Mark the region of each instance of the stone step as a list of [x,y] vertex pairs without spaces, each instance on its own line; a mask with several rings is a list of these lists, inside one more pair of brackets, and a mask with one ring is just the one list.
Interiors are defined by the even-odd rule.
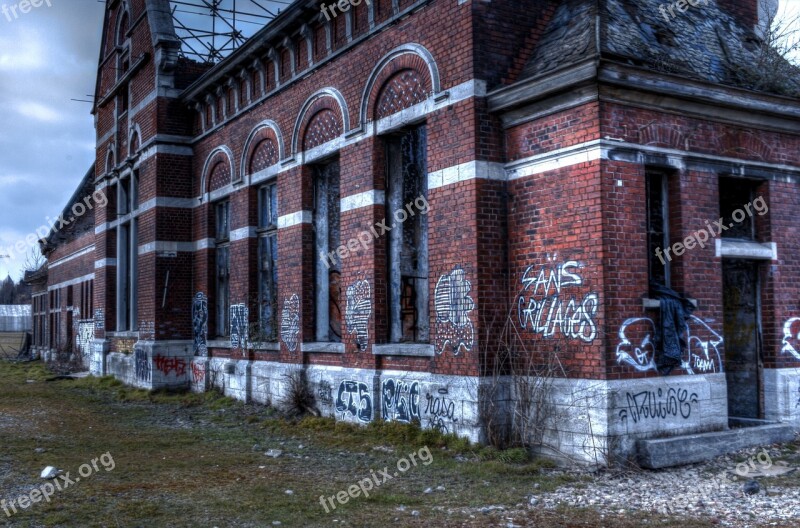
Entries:
[[637,455],[639,464],[644,468],[655,469],[683,465],[705,461],[715,457],[750,447],[766,446],[770,444],[792,442],[795,438],[796,428],[789,424],[775,423],[764,425],[739,428],[716,432],[701,433],[657,439],[641,439],[637,441]]

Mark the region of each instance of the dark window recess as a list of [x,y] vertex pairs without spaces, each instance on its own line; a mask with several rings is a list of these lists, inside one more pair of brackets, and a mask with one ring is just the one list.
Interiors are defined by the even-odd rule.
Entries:
[[216,231],[215,235],[216,257],[216,332],[217,336],[224,337],[229,335],[229,321],[230,289],[229,280],[230,250],[229,246],[230,238],[230,210],[228,200],[215,204],[215,219]]
[[276,341],[278,333],[277,302],[277,185],[273,183],[259,188],[259,269],[259,309],[260,333],[259,340],[266,341]]
[[[719,181],[720,213],[723,220],[723,225],[728,228],[721,233],[721,237],[726,238],[749,240],[755,240],[755,225],[753,215],[758,213],[751,204],[755,195],[755,188],[757,184],[749,180],[722,177]],[[746,205],[748,205],[751,212],[747,213]]]
[[665,253],[669,245],[669,212],[667,181],[667,175],[660,172],[647,172],[646,177],[647,209],[647,223],[649,278],[650,283],[654,283],[670,287],[670,262]]
[[[388,233],[389,318],[389,342],[427,342],[429,337],[428,282],[428,251],[427,214],[408,214],[406,220]],[[425,126],[420,126],[397,136],[390,137],[386,140],[388,172],[388,195],[386,211],[387,224],[399,223],[395,215],[404,216],[398,212],[404,210],[407,204],[414,204],[421,195],[427,197],[427,139]]]
[[316,328],[315,333],[317,342],[341,342],[341,263],[335,252],[340,245],[340,195],[339,184],[340,176],[339,161],[335,160],[326,164],[315,166],[314,221],[316,262],[315,273]]

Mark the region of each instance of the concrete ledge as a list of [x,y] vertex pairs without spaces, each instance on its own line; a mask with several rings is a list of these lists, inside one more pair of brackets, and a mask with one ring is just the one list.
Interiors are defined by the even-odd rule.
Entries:
[[344,343],[328,342],[308,342],[304,343],[301,343],[301,352],[308,353],[322,353],[345,354],[345,347]]
[[723,431],[671,437],[662,439],[643,439],[637,441],[638,462],[643,468],[654,469],[683,465],[705,461],[721,455],[752,447],[791,442],[795,437],[795,431],[791,425],[781,424],[771,424]]
[[417,344],[387,344],[377,345],[378,344],[372,346],[373,355],[396,356],[432,357],[435,355],[433,345]]

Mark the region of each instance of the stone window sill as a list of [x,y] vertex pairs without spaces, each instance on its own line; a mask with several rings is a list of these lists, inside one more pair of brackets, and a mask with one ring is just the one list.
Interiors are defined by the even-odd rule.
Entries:
[[372,346],[373,355],[394,356],[434,357],[434,349],[433,345],[423,344],[414,344],[394,343],[392,344],[377,344]]
[[301,344],[301,352],[308,353],[322,353],[345,354],[345,347],[344,343],[326,342],[309,342]]

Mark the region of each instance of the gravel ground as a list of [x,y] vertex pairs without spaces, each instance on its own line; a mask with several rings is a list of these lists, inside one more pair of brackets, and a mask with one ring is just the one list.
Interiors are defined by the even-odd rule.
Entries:
[[[713,523],[730,527],[771,526],[800,526],[800,469],[800,457],[793,447],[772,447],[752,449],[721,457],[706,463],[654,471],[598,472],[585,484],[560,488],[554,492],[533,495],[530,500],[531,507],[551,509],[561,505],[591,508],[601,512],[614,514],[646,512],[705,518]],[[748,460],[752,461],[750,467],[741,463]],[[745,493],[746,487],[752,494]]]

